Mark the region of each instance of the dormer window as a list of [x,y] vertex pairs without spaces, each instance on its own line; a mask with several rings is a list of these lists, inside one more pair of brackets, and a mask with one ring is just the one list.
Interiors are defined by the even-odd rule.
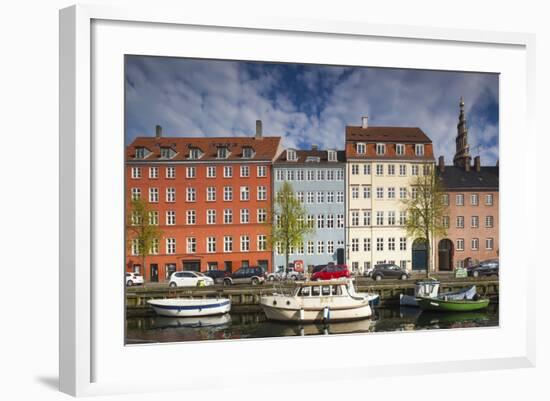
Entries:
[[386,148],[385,144],[376,144],[376,154],[379,155],[384,155],[385,153]]
[[192,148],[190,149],[189,158],[192,159],[199,159],[201,156],[201,150],[198,148]]
[[336,151],[332,150],[328,150],[327,153],[327,157],[329,162],[333,162],[337,161],[337,155]]
[[316,156],[309,156],[306,158],[306,162],[314,162],[319,163],[320,161],[320,157]]
[[244,158],[249,159],[253,157],[253,153],[254,153],[252,148],[250,147],[243,147],[242,152],[242,158]]
[[360,154],[365,154],[366,152],[366,144],[364,143],[357,143],[356,148],[357,153]]
[[296,151],[292,149],[288,149],[286,152],[286,157],[287,161],[296,161],[297,159]]
[[135,150],[135,158],[138,159],[143,159],[145,156],[145,148],[143,147],[136,147]]
[[415,152],[416,156],[423,156],[424,154],[424,145],[422,144],[416,144],[415,147]]
[[161,147],[160,150],[160,157],[164,159],[169,159],[171,156],[171,149],[168,147]]
[[400,156],[401,156],[405,154],[405,148],[404,144],[396,144],[396,154]]
[[227,147],[223,146],[217,148],[217,158],[220,159],[226,159],[229,155],[229,151]]

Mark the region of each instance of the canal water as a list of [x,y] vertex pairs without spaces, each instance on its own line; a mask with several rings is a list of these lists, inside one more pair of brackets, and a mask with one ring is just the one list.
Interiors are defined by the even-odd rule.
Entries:
[[423,312],[416,308],[376,308],[372,318],[358,321],[325,324],[292,324],[268,321],[263,312],[253,313],[234,313],[217,316],[194,318],[171,318],[158,316],[141,318],[128,318],[126,324],[126,344],[133,344],[231,339],[280,337],[285,336],[323,335],[359,333],[463,328],[499,326],[498,304],[491,304],[486,310],[477,312],[451,313]]

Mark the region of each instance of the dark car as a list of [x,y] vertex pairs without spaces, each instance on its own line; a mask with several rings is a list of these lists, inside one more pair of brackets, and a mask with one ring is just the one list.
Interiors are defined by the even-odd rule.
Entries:
[[467,268],[468,275],[473,277],[488,276],[494,275],[499,276],[499,259],[492,259],[490,260],[482,261],[477,265]]
[[346,278],[350,277],[350,273],[348,269],[347,265],[339,265],[329,264],[320,270],[312,274],[311,280],[327,280],[341,278],[346,277]]
[[374,266],[374,268],[370,274],[373,280],[390,279],[399,279],[404,280],[409,278],[410,274],[405,270],[394,264],[388,263],[380,264]]
[[213,279],[215,283],[223,283],[223,278],[224,278],[231,273],[230,272],[223,270],[209,270],[203,273],[205,275]]
[[265,280],[266,273],[262,267],[256,266],[252,266],[250,267],[242,267],[232,273],[227,274],[223,279],[223,285],[229,285],[243,283],[255,285],[258,284],[263,283]]

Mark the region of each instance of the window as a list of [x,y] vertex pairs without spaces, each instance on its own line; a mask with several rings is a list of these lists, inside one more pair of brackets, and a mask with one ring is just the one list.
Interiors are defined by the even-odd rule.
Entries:
[[307,226],[310,228],[314,228],[315,226],[315,216],[313,215],[308,215],[307,218]]
[[330,256],[331,255],[334,253],[334,241],[330,240],[328,240],[327,243],[327,252]]
[[232,201],[233,197],[232,187],[227,186],[225,187],[224,188],[224,201]]
[[135,158],[138,159],[143,159],[145,156],[145,148],[141,147],[136,147],[135,152]]
[[196,189],[194,188],[190,188],[189,186],[186,191],[186,201],[189,202],[195,202],[196,200]]
[[494,239],[492,238],[486,238],[486,242],[485,247],[487,250],[492,250],[493,248],[494,243]]
[[371,250],[371,239],[369,238],[363,238],[363,251],[366,252],[370,252]]
[[325,219],[323,214],[321,214],[317,216],[317,228],[320,229],[324,228]]
[[158,188],[149,188],[149,202],[153,203],[157,203],[159,200],[159,193]]
[[308,169],[307,172],[307,180],[310,181],[314,181],[315,179],[315,170]]
[[132,167],[131,170],[131,178],[134,179],[140,179],[141,177],[141,168],[139,167]]
[[156,238],[152,240],[151,247],[149,251],[149,253],[155,255],[159,254],[159,252],[160,242],[158,238]]
[[207,212],[207,224],[216,224],[216,210],[212,209],[208,209]]
[[157,179],[158,177],[158,167],[149,167],[149,178],[152,179]]
[[376,250],[379,251],[383,251],[384,249],[383,238],[377,238],[376,241]]
[[442,219],[442,224],[445,229],[449,228],[450,221],[450,217],[448,216],[443,216]]
[[400,199],[404,199],[408,196],[407,195],[406,187],[400,187]]
[[304,193],[302,192],[297,192],[296,195],[296,199],[297,199],[299,203],[303,204],[304,202]]
[[228,157],[229,156],[229,152],[227,148],[228,147],[222,146],[217,148],[217,158],[220,159],[224,159]]
[[250,173],[250,171],[249,166],[240,166],[240,177],[249,177]]
[[243,147],[242,150],[242,158],[244,158],[248,159],[253,157],[253,149],[250,147]]
[[464,239],[457,239],[456,246],[457,250],[459,251],[463,251],[464,249]]
[[338,191],[337,194],[337,203],[343,203],[344,201],[344,192],[342,191]]
[[224,224],[231,224],[232,222],[232,209],[224,209]]
[[351,216],[351,225],[354,226],[359,226],[359,212],[357,211],[352,211]]
[[418,156],[423,156],[424,154],[424,145],[422,144],[416,144],[415,147],[415,155]]
[[328,193],[327,191],[327,203],[330,204],[334,203],[334,193],[333,191],[329,191]]
[[131,244],[131,254],[134,256],[136,256],[140,254],[139,249],[139,243],[138,239],[132,239]]
[[249,222],[249,209],[243,208],[245,209],[240,209],[240,223],[243,224],[248,224]]
[[296,151],[291,149],[287,149],[286,153],[286,157],[287,161],[296,161],[297,159]]
[[257,166],[257,177],[266,177],[267,175],[267,167],[265,166]]
[[166,212],[166,225],[175,225],[176,223],[176,212],[171,210],[167,211]]
[[259,251],[263,251],[267,250],[267,239],[266,235],[258,235],[257,238],[257,250]]
[[223,170],[224,172],[223,177],[226,178],[231,178],[233,175],[233,170],[232,166],[224,166]]
[[476,206],[479,204],[479,198],[478,194],[471,194],[470,199],[471,197],[470,201],[471,205]]
[[257,189],[257,200],[267,200],[267,190],[265,186],[258,186]]
[[296,170],[296,180],[299,181],[304,181],[304,176],[305,178],[304,171],[305,170],[299,169],[301,170]]
[[312,241],[308,241],[307,244],[307,254],[309,255],[313,255],[314,251],[314,242]]
[[328,150],[327,153],[327,157],[329,162],[333,162],[337,161],[337,155],[336,151],[332,150]]
[[443,193],[442,198],[443,205],[448,206],[449,204],[449,196],[448,194],[444,194]]
[[400,251],[406,251],[407,247],[407,241],[406,237],[400,237]]
[[406,169],[407,171],[406,167],[408,166],[402,164],[400,165],[399,166],[399,175],[402,176],[406,176]]
[[365,154],[366,152],[366,144],[364,143],[357,143],[356,146],[356,150],[358,154]]
[[343,228],[344,226],[344,215],[342,214],[338,214],[337,217],[337,228]]
[[377,187],[376,191],[377,193],[377,199],[383,199],[383,187]]
[[363,189],[363,198],[366,199],[370,199],[371,197],[371,187],[369,186],[364,186]]
[[464,228],[464,216],[457,216],[456,221],[456,227],[459,228]]
[[209,201],[211,202],[216,200],[216,191],[215,187],[207,187],[207,201]]
[[246,186],[241,186],[240,189],[240,200],[243,201],[248,201],[250,198],[249,188]]
[[474,228],[478,228],[479,226],[479,217],[477,216],[471,216],[471,227]]
[[385,148],[386,150],[385,144],[376,144],[376,154],[379,155],[384,155],[385,153]]
[[303,255],[304,253],[304,245],[301,241],[301,244],[300,242],[297,248],[297,254],[299,255]]
[[196,224],[196,211],[194,210],[187,210],[186,213],[186,222],[188,225],[192,225]]
[[414,176],[418,176],[419,174],[419,166],[417,165],[412,165],[411,170],[411,174]]
[[377,225],[383,225],[384,216],[384,212],[382,211],[377,211]]
[[334,215],[332,214],[328,214],[326,220],[326,227],[329,228],[334,228]]
[[493,195],[491,194],[487,194],[485,197],[485,204],[488,205],[488,206],[493,205]]
[[336,179],[340,181],[344,180],[344,169],[340,169],[336,170],[336,175],[337,173],[336,177],[337,177]]
[[169,254],[175,254],[176,252],[176,239],[174,238],[167,238],[166,241],[166,253]]
[[317,179],[318,181],[322,181],[324,180],[325,172],[324,170],[320,169],[318,170],[317,171]]
[[216,252],[216,241],[215,237],[207,237],[207,253],[212,253]]
[[352,172],[351,170],[352,175],[358,175],[359,173],[359,165],[357,164],[352,164]]
[[352,199],[358,199],[359,197],[359,187],[357,186],[352,186]]
[[363,211],[363,225],[366,226],[370,226],[371,224],[371,212],[370,210],[367,210]]
[[486,216],[485,219],[485,227],[488,228],[493,228],[493,216]]
[[388,225],[395,225],[396,220],[395,216],[395,212],[393,211],[389,211],[388,214]]
[[260,223],[265,223],[267,220],[267,213],[266,209],[257,209],[257,222]]
[[196,238],[192,237],[188,237],[187,240],[187,253],[196,253]]
[[383,165],[381,164],[377,164],[376,167],[376,175],[379,176],[383,175]]
[[233,248],[233,240],[231,236],[224,236],[224,252],[232,252]]
[[216,167],[214,166],[208,166],[207,168],[207,172],[206,177],[209,178],[215,178],[216,176]]
[[464,195],[462,194],[457,194],[455,198],[457,207],[458,206],[463,206],[464,204]]
[[314,203],[314,192],[307,192],[307,203],[310,204]]
[[401,225],[405,225],[406,223],[406,211],[400,211],[399,224]]
[[141,220],[142,220],[138,211],[133,211],[131,217],[131,223],[133,226],[141,224]]
[[392,175],[391,176],[395,175],[395,165],[391,164],[389,165],[388,166],[388,175]]
[[317,244],[317,254],[324,254],[324,241],[318,241]]
[[396,144],[396,154],[400,156],[405,154],[405,148],[404,144]]
[[176,189],[172,187],[167,187],[166,190],[166,202],[167,202],[171,203],[176,201]]
[[317,191],[317,203],[319,204],[323,204],[324,202],[325,195],[324,192],[319,191],[318,193]]
[[370,175],[371,173],[371,165],[369,164],[364,164],[363,167],[363,174],[366,175]]
[[474,250],[478,250],[479,248],[479,239],[477,238],[472,238],[471,243],[471,249]]
[[395,251],[395,238],[388,238],[388,250],[391,251]]
[[417,187],[413,187],[411,190],[411,195],[412,199],[417,199],[418,195],[418,189]]
[[359,250],[359,239],[357,238],[352,238],[352,252],[358,252]]
[[395,199],[395,188],[393,187],[389,187],[388,190],[388,198],[391,199]]
[[250,240],[249,236],[245,235],[241,236],[240,237],[240,248],[241,252],[248,252],[250,249]]
[[149,211],[148,216],[150,226],[151,225],[158,225],[159,223],[159,212],[157,211]]
[[196,176],[196,167],[187,167],[186,170],[186,177],[189,178],[195,178]]

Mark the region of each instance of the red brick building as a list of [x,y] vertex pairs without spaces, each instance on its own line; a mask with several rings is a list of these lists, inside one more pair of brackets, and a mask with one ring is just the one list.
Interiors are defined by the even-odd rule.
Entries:
[[146,281],[166,281],[172,272],[182,270],[204,271],[210,269],[235,270],[243,266],[262,266],[270,271],[272,256],[267,240],[270,227],[267,222],[272,196],[272,162],[280,152],[280,137],[264,137],[262,133],[261,120],[256,123],[256,135],[252,137],[210,137],[206,138],[164,137],[158,125],[155,137],[138,137],[126,148],[126,206],[130,209],[132,198],[140,197],[148,202],[151,209],[150,222],[158,225],[162,233],[161,238],[148,255],[143,266],[132,238],[127,238],[126,271],[138,271],[144,275]]
[[459,122],[457,126],[456,151],[452,166],[445,166],[443,156],[439,158],[438,172],[442,185],[446,191],[446,201],[449,209],[443,221],[447,231],[445,238],[439,238],[436,243],[436,265],[440,271],[451,270],[458,267],[464,267],[482,260],[498,258],[499,252],[499,169],[498,164],[494,166],[481,166],[481,160],[479,156],[475,157],[472,165],[468,142],[468,132],[464,112],[464,104],[461,98]]

